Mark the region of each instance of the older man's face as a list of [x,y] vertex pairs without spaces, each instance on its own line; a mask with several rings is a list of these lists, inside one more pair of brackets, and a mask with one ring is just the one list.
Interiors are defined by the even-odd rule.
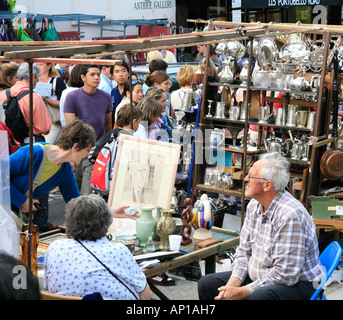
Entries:
[[263,163],[259,159],[252,167],[247,175],[244,180],[246,184],[245,193],[245,197],[257,199],[264,194],[264,184],[266,180],[261,177],[261,170],[263,167]]

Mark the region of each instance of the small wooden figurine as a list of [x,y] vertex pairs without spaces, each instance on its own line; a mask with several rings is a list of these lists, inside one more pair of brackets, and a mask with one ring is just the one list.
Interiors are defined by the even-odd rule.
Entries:
[[[192,231],[192,227],[190,223],[193,217],[192,212],[191,200],[190,198],[186,198],[183,203],[187,206],[183,211],[181,215],[181,220],[183,225],[182,225],[180,233],[182,237],[181,245],[185,246],[191,243],[192,243],[192,239],[190,238]],[[185,229],[187,229],[186,233]]]

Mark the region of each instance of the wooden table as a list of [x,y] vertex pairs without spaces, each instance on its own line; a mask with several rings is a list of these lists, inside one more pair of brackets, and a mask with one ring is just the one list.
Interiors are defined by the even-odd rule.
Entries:
[[[211,273],[215,273],[216,263],[216,255],[223,254],[227,250],[236,246],[239,244],[239,237],[238,233],[231,231],[215,227],[211,229],[212,233],[212,237],[221,240],[221,242],[205,248],[194,251],[194,244],[200,240],[192,239],[192,243],[187,246],[181,246],[180,251],[186,253],[182,255],[149,268],[143,269],[143,271],[147,278],[157,275],[159,275],[170,270],[181,267],[201,259],[205,259],[205,274]],[[152,282],[148,280],[151,290],[162,300],[168,299]]]
[[328,220],[318,219],[313,219],[314,224],[315,224],[317,229],[327,229],[334,230],[334,238],[337,242],[339,239],[339,232],[343,232],[343,220],[335,219]]
[[[194,244],[200,241],[192,238],[192,243],[186,246],[181,246],[180,250],[183,254],[175,258],[160,263],[155,266],[149,268],[143,269],[143,271],[147,278],[152,291],[161,299],[166,300],[169,299],[159,290],[154,285],[148,278],[155,276],[176,268],[181,267],[201,259],[205,259],[205,272],[206,274],[215,272],[216,262],[216,255],[222,254],[227,250],[236,246],[239,244],[239,236],[237,232],[227,230],[215,227],[211,228],[212,237],[221,240],[221,242],[205,248],[197,250],[194,250]],[[66,237],[64,233],[60,231],[55,231],[42,236],[39,243],[38,256],[44,256],[47,249],[50,243],[58,238]]]

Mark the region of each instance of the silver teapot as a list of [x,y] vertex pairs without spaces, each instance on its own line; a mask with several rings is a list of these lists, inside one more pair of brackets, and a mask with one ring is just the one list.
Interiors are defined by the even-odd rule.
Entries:
[[284,143],[278,138],[276,138],[274,134],[269,138],[268,139],[264,139],[264,144],[266,149],[268,153],[276,152],[281,154],[285,156],[289,153],[289,144]]
[[229,84],[233,82],[234,80],[234,76],[232,70],[232,65],[231,61],[226,62],[225,60],[223,63],[223,68],[221,72],[218,75],[219,82],[223,84]]
[[291,152],[291,159],[298,160],[302,159],[304,150],[304,146],[302,141],[298,140],[295,140],[293,143],[292,149]]
[[229,173],[225,173],[225,172],[221,174],[219,178],[219,185],[223,188],[227,188],[229,189],[233,187],[234,186],[234,182],[231,174]]

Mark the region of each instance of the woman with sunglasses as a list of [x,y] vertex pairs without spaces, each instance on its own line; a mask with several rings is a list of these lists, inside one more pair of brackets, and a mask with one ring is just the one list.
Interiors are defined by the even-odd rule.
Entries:
[[130,104],[131,99],[134,105],[137,105],[143,98],[143,92],[142,83],[138,80],[132,80],[132,84],[131,89],[132,93],[131,95],[130,88],[130,80],[125,83],[122,95],[122,99],[120,103],[117,107],[115,111],[115,121],[117,121],[117,116],[119,109],[123,107],[124,105],[129,104]]

